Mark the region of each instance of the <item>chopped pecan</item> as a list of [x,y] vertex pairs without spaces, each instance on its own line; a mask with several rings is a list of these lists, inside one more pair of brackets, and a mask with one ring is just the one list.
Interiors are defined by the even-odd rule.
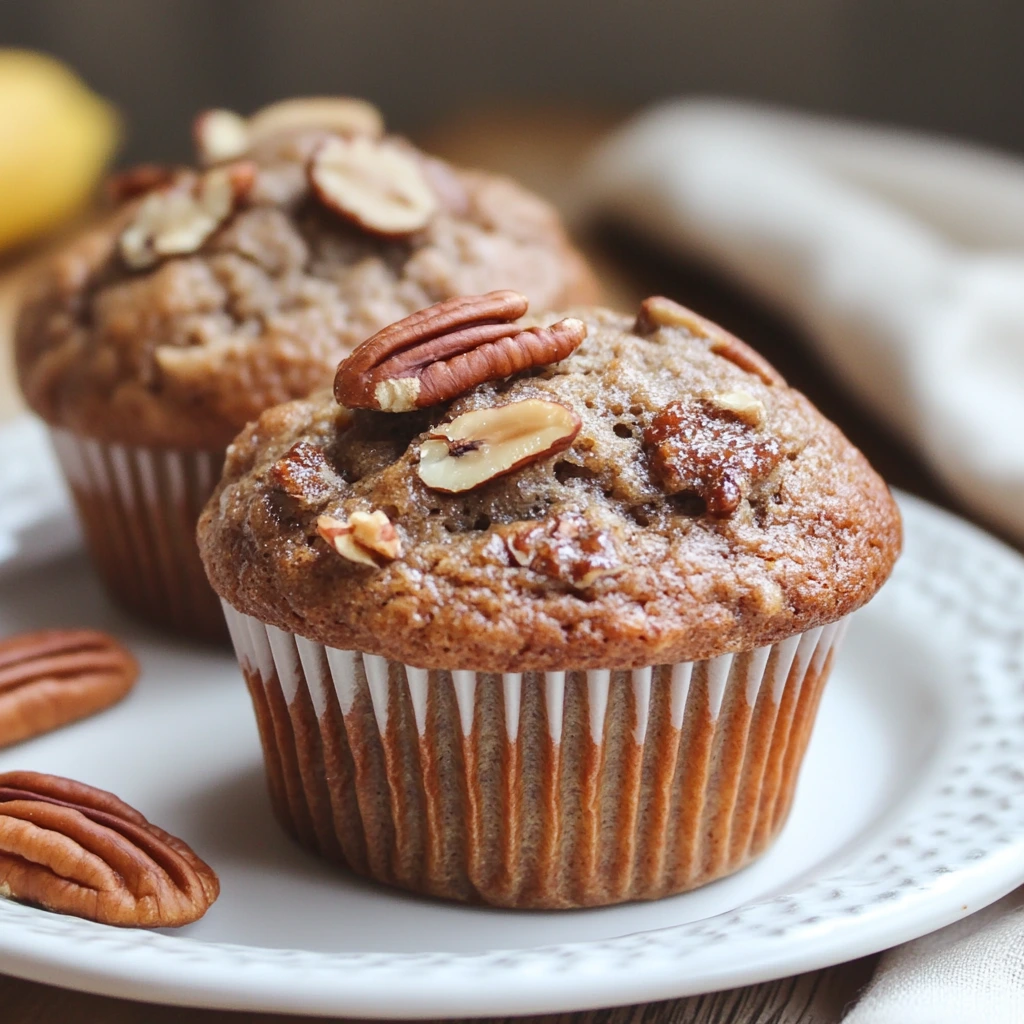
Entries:
[[205,111],[198,115],[193,123],[193,139],[201,164],[210,165],[237,159],[245,155],[250,146],[250,134],[247,120],[235,112],[224,109],[214,109]]
[[720,408],[711,402],[691,402],[679,401],[670,404],[658,413],[644,433],[644,440],[652,454],[652,470],[667,494],[694,493],[704,500],[708,512],[715,516],[729,516],[735,511],[752,484],[768,476],[780,462],[784,454],[778,440],[738,419],[733,412]]
[[559,403],[537,399],[529,399],[502,406],[471,411],[433,429],[420,446],[419,478],[430,488],[447,493],[458,493],[469,490],[539,459],[568,448],[581,428],[581,421],[574,411]]
[[425,227],[438,209],[438,200],[416,155],[391,140],[375,140],[363,134],[347,137],[332,137],[325,140],[315,153],[308,170],[310,184],[320,201],[329,208],[355,222],[366,231],[385,236],[408,235]]
[[506,377],[522,370],[559,361],[573,352],[587,335],[586,324],[570,317],[547,327],[522,328],[511,322],[525,314],[529,300],[516,292],[504,290],[477,296],[452,298],[436,304],[388,326],[359,345],[338,368],[334,388],[338,403],[351,408],[367,408],[390,412],[405,412],[450,400],[481,383]]
[[110,793],[69,779],[32,772],[10,772],[0,775],[0,895],[58,912],[113,925],[137,927],[177,927],[199,919],[220,894],[217,875],[183,842],[148,822],[140,813]]
[[332,492],[332,479],[337,477],[322,449],[306,441],[298,441],[267,471],[271,482],[291,497],[306,506],[314,506],[328,498]]
[[231,215],[248,194],[255,181],[256,167],[248,161],[213,168],[200,175],[189,174],[179,177],[170,186],[151,193],[140,204],[133,219],[121,233],[119,244],[122,259],[131,269],[145,269],[157,263],[161,258],[195,252]]
[[341,556],[356,563],[377,567],[402,556],[401,539],[387,515],[378,509],[371,513],[354,511],[344,521],[328,515],[320,515],[317,520],[317,532]]
[[643,301],[634,325],[633,332],[644,337],[662,327],[681,327],[696,337],[708,340],[712,352],[757,376],[767,385],[784,385],[785,381],[775,368],[756,351],[727,331],[689,309],[663,296],[652,296]]
[[766,411],[763,403],[748,393],[741,391],[730,391],[714,395],[711,401],[713,405],[724,412],[730,413],[739,419],[752,426],[759,426],[763,424],[766,415]]
[[15,636],[0,642],[0,748],[52,730],[95,713],[119,701],[133,688],[138,676],[138,665],[131,653],[106,633],[83,629],[51,629]]
[[615,544],[611,533],[591,522],[583,515],[573,512],[562,512],[551,518],[537,522],[526,522],[514,525],[506,536],[507,547],[514,560],[521,566],[566,583],[578,589],[587,589],[599,579],[620,571],[621,567]]
[[185,168],[150,163],[145,163],[126,168],[111,175],[105,183],[105,195],[112,204],[117,205],[146,194],[172,185],[176,180],[189,173]]
[[363,100],[346,97],[298,97],[276,102],[259,110],[248,119],[248,131],[252,145],[281,132],[316,129],[347,135],[362,135],[377,139],[383,134],[384,126],[382,115],[376,107]]
[[198,116],[193,125],[193,137],[201,163],[209,165],[239,158],[255,146],[280,133],[315,129],[347,135],[364,135],[374,138],[382,136],[384,127],[380,111],[365,101],[342,97],[300,97],[277,102],[261,109],[248,118],[226,109],[206,110]]

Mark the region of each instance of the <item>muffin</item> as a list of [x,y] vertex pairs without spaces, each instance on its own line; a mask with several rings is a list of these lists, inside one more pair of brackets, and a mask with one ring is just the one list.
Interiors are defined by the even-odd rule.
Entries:
[[17,373],[28,404],[51,426],[56,450],[79,508],[90,551],[111,593],[121,604],[157,624],[200,637],[223,635],[223,616],[206,582],[194,545],[195,522],[220,472],[225,447],[262,410],[329,384],[340,358],[375,330],[436,300],[508,284],[528,295],[538,309],[594,300],[595,282],[549,205],[504,178],[451,167],[384,133],[375,108],[351,99],[284,101],[245,119],[225,111],[207,112],[195,122],[200,168],[143,166],[121,173],[110,184],[117,207],[100,225],[54,258],[27,296],[16,331]]
[[199,521],[199,546],[211,583],[221,599],[255,708],[275,813],[299,842],[367,877],[423,894],[510,907],[557,908],[603,905],[680,893],[736,871],[767,849],[787,818],[816,709],[850,616],[888,577],[901,544],[899,512],[883,482],[839,431],[747,345],[668,299],[649,298],[636,318],[592,307],[518,322],[526,301],[499,293],[437,306],[379,333],[340,365],[334,396],[329,391],[267,411],[230,446],[222,480]]

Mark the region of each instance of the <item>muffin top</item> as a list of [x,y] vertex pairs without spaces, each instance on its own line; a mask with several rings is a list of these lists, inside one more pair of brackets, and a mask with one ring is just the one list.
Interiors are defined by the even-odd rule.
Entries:
[[[387,330],[362,346],[339,370],[336,391],[361,409],[344,408],[328,391],[269,410],[230,446],[223,478],[199,522],[199,544],[212,587],[238,611],[330,646],[379,654],[414,666],[496,672],[634,667],[700,659],[771,643],[850,613],[871,597],[889,575],[902,543],[899,514],[885,484],[841,432],[744,343],[668,299],[651,298],[636,318],[585,307],[549,327],[501,337],[500,325],[520,309],[479,300],[468,316],[449,303]],[[539,361],[579,345],[561,361],[523,368],[532,351]],[[512,331],[557,319],[547,315],[522,320]],[[383,412],[397,394],[405,412]]]
[[118,206],[100,225],[55,256],[30,289],[17,324],[16,347],[19,381],[30,405],[48,422],[100,440],[191,449],[220,449],[268,406],[304,395],[328,383],[341,356],[373,332],[414,310],[446,297],[510,285],[527,295],[537,310],[595,299],[596,283],[549,205],[505,178],[453,168],[384,133],[377,110],[356,100],[287,101],[244,119],[225,111],[208,112],[195,122],[201,168],[138,167],[116,176],[110,185]]

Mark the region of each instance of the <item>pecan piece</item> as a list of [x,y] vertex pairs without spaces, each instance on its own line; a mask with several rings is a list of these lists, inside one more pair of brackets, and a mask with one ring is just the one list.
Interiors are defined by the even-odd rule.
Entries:
[[82,629],[52,629],[12,637],[0,643],[0,748],[52,730],[100,711],[122,699],[134,686],[139,672],[137,662],[131,654],[111,637],[101,632]]
[[547,327],[522,328],[514,323],[528,309],[528,299],[514,291],[500,290],[477,296],[452,298],[432,305],[386,327],[359,345],[339,366],[333,388],[338,402],[350,408],[366,408],[389,412],[405,412],[450,400],[483,382],[500,379],[529,368],[556,362],[569,356],[587,336],[586,324],[570,317]]
[[257,144],[280,132],[316,129],[347,135],[362,135],[378,139],[384,132],[383,118],[379,110],[366,101],[349,97],[329,97],[298,97],[276,102],[259,110],[248,119],[248,129],[251,142]]
[[767,385],[785,385],[785,380],[771,364],[752,348],[716,324],[668,298],[661,296],[651,296],[643,301],[633,328],[634,333],[644,337],[662,327],[682,327],[692,335],[710,342],[710,350],[715,354],[730,361],[745,371],[756,375]]
[[193,139],[201,164],[210,165],[240,158],[248,152],[250,145],[250,134],[247,120],[235,112],[225,109],[211,109],[203,112],[197,116],[193,123]]
[[255,182],[256,166],[248,161],[220,166],[199,175],[181,175],[170,186],[148,194],[138,208],[133,219],[122,232],[119,239],[119,248],[125,264],[132,269],[145,269],[157,263],[163,257],[188,254],[197,251],[205,242],[231,215],[248,194]]
[[712,401],[690,403],[679,401],[670,404],[658,413],[644,433],[644,440],[651,452],[652,470],[667,494],[693,493],[703,499],[709,515],[723,517],[734,513],[752,485],[768,476],[782,460],[784,453],[776,437],[753,428],[733,410],[720,407]]
[[714,406],[724,412],[729,413],[751,426],[760,426],[765,422],[766,411],[763,403],[748,393],[741,391],[730,391],[714,395],[711,401]]
[[581,429],[581,421],[574,411],[559,403],[537,399],[529,399],[502,406],[471,411],[433,429],[420,446],[419,478],[431,489],[446,493],[458,493],[472,489],[539,459],[568,448]]
[[326,500],[330,495],[333,486],[339,480],[322,449],[306,441],[298,441],[276,462],[268,470],[268,478],[271,483],[305,507],[312,507]]
[[365,135],[355,135],[348,137],[330,137],[318,149],[308,167],[309,181],[316,195],[324,205],[356,223],[366,231],[389,237],[408,235],[425,227],[438,209],[438,200],[417,157],[396,143],[387,140],[377,141]]
[[220,894],[217,875],[183,842],[148,822],[144,816],[111,793],[65,778],[25,771],[0,774],[0,895],[58,912],[113,925],[140,927],[177,927],[199,919]]
[[577,589],[587,589],[599,579],[622,570],[612,533],[590,522],[585,516],[575,512],[563,512],[543,521],[516,524],[505,537],[510,554],[519,565],[568,584]]
[[346,135],[365,135],[376,138],[383,134],[384,127],[381,112],[365,101],[342,97],[310,97],[285,100],[263,107],[248,119],[226,108],[203,111],[193,122],[193,138],[201,163],[209,165],[239,158],[256,146],[281,133],[315,129]]
[[185,168],[149,163],[143,163],[126,168],[111,175],[106,181],[104,189],[106,197],[113,205],[118,205],[151,192],[171,186],[179,178],[189,173]]
[[344,521],[328,515],[320,515],[317,520],[317,532],[341,556],[356,563],[377,567],[402,556],[401,539],[387,515],[378,509],[371,513],[354,511]]

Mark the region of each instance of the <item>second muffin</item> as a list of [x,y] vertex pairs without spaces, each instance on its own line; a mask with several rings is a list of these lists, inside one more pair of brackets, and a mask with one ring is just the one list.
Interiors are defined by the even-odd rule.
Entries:
[[220,471],[225,447],[241,428],[265,409],[329,383],[340,356],[383,325],[439,299],[508,284],[527,294],[538,309],[593,299],[596,284],[548,205],[506,179],[453,168],[384,133],[379,113],[367,104],[343,98],[279,103],[245,119],[224,111],[208,112],[195,123],[202,169],[143,167],[118,176],[113,189],[123,203],[108,221],[57,256],[31,290],[18,321],[16,345],[19,380],[29,404],[51,426],[57,451],[78,505],[91,553],[110,591],[122,604],[158,624],[198,636],[220,636],[224,624],[194,551],[194,523]]

